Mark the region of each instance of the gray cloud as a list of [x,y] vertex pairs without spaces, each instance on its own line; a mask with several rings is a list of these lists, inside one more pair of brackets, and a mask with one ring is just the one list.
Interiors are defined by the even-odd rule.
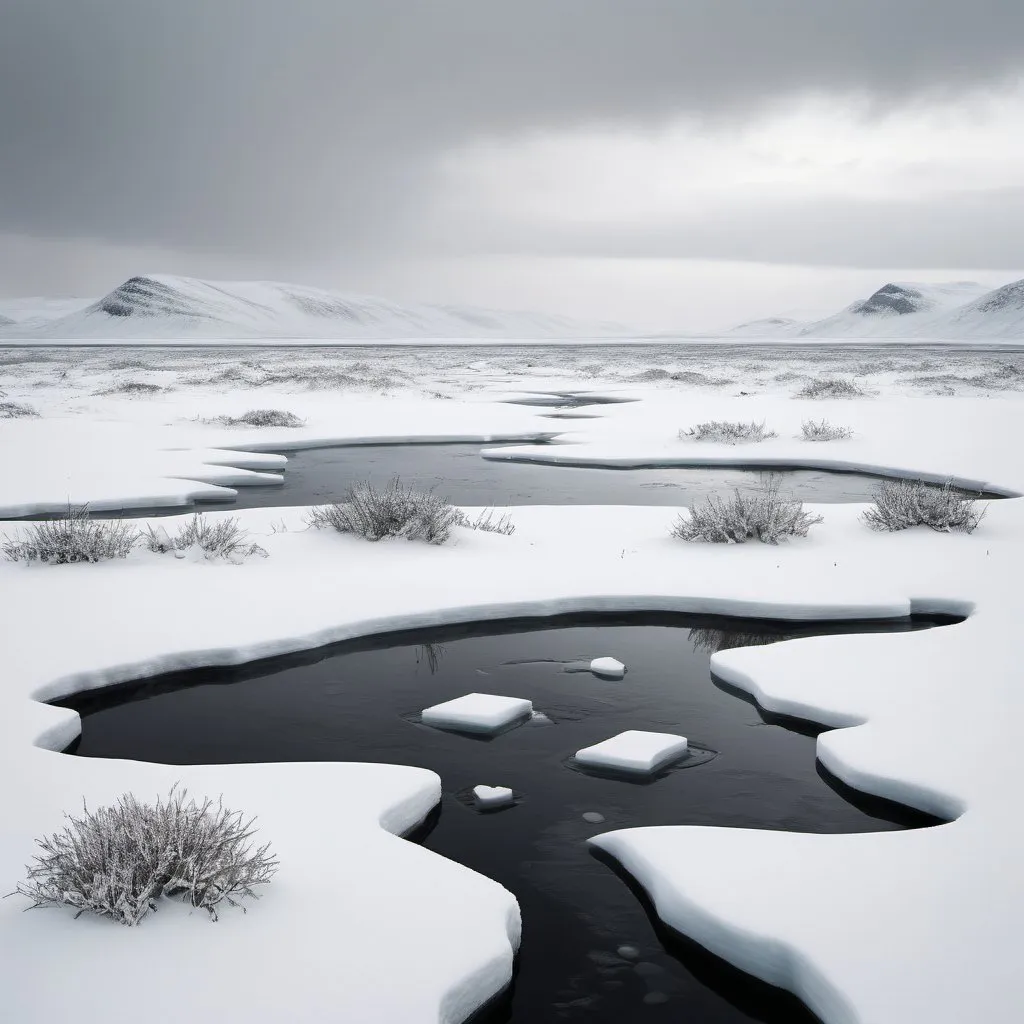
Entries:
[[868,268],[942,268],[954,266],[1011,271],[1024,266],[1024,188],[946,194],[922,200],[885,200],[859,201],[838,199],[742,200],[727,205],[710,205],[657,229],[578,224],[557,226],[542,233],[535,226],[496,221],[468,223],[457,230],[460,250],[474,250],[483,255],[503,254],[640,259],[708,259],[774,264],[823,265]]
[[863,91],[883,106],[927,92],[956,92],[1002,79],[1024,68],[1024,4],[1016,0],[861,0],[857,4],[804,0],[523,0],[501,6],[481,0],[172,0],[0,0],[0,231],[41,236],[98,238],[119,244],[242,253],[292,254],[297,261],[340,250],[351,260],[400,249],[429,197],[431,160],[438,152],[481,134],[588,124],[647,124],[685,111],[720,119],[750,112],[767,101],[806,91]]

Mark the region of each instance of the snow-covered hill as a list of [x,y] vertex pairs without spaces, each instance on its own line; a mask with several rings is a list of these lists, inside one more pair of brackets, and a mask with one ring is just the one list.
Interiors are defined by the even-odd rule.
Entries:
[[1024,280],[1019,280],[989,292],[953,311],[948,317],[949,331],[954,332],[956,337],[974,339],[1024,339]]
[[913,337],[917,332],[940,320],[942,315],[986,293],[986,287],[971,281],[940,284],[908,283],[888,283],[866,299],[855,302],[837,314],[803,326],[798,332],[800,336],[830,338]]
[[35,341],[82,340],[138,340],[142,341],[292,339],[538,339],[612,337],[628,334],[627,329],[609,323],[587,324],[556,316],[534,313],[495,311],[456,306],[401,303],[345,295],[296,285],[268,282],[212,282],[189,278],[158,275],[133,277],[96,302],[52,319],[37,316],[15,326],[0,327],[0,339]]
[[1024,340],[1024,279],[993,290],[973,282],[927,283],[894,282],[886,284],[867,298],[859,300],[837,313],[820,319],[802,321],[780,316],[744,323],[724,333],[725,337],[754,337],[768,339],[830,339],[1005,340]]

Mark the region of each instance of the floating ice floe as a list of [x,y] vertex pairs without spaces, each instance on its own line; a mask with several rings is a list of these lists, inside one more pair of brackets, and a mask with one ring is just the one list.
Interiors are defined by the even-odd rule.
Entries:
[[472,790],[475,801],[478,807],[488,809],[494,809],[514,804],[514,794],[512,789],[505,787],[495,787],[484,785],[477,785]]
[[685,755],[688,746],[686,737],[665,733],[627,730],[611,738],[576,752],[575,759],[579,764],[589,767],[643,774],[650,774]]
[[436,727],[485,734],[497,732],[521,719],[528,718],[532,712],[532,701],[525,699],[477,693],[472,693],[429,707],[422,712],[422,723]]
[[589,668],[594,674],[610,678],[623,678],[626,670],[624,664],[613,658],[609,657],[600,657],[591,661]]
[[605,816],[598,812],[589,811],[582,813],[582,819],[591,824],[599,824],[605,821]]

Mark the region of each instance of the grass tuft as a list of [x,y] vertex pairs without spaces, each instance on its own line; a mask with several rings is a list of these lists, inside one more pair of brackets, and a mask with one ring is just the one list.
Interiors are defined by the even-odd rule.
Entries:
[[464,514],[444,499],[430,492],[420,492],[406,487],[396,478],[382,489],[368,482],[356,484],[350,489],[343,502],[311,508],[307,521],[314,528],[331,528],[342,533],[353,533],[373,542],[387,537],[404,537],[411,540],[423,540],[433,544],[442,544],[449,538],[452,527],[466,524]]
[[765,422],[752,421],[748,423],[721,421],[707,421],[695,425],[688,430],[679,430],[679,438],[703,442],[713,442],[730,444],[747,443],[757,443],[777,436],[776,432],[767,430]]
[[88,506],[69,506],[66,513],[57,519],[36,523],[24,533],[3,541],[3,556],[12,561],[39,562],[51,564],[90,562],[126,557],[139,541],[140,536],[137,530],[122,520],[94,520],[89,517]]
[[817,399],[840,398],[848,398],[865,396],[866,392],[853,382],[842,378],[826,377],[819,377],[806,383],[801,389],[794,393],[794,397]]
[[175,536],[170,536],[164,526],[147,525],[144,540],[147,548],[154,553],[183,552],[193,548],[199,548],[208,559],[222,558],[236,563],[255,554],[267,558],[267,551],[258,544],[250,542],[248,532],[241,528],[234,517],[220,519],[214,523],[205,519],[202,513],[196,513],[192,518],[181,526]]
[[289,411],[274,409],[252,409],[237,417],[224,416],[218,417],[214,421],[230,426],[243,425],[257,427],[277,427],[294,428],[302,426],[305,421]]
[[808,419],[803,421],[801,425],[802,437],[803,441],[824,442],[851,438],[853,432],[851,428],[832,424],[826,419],[816,421]]
[[34,418],[40,415],[38,411],[33,406],[23,403],[12,401],[0,401],[0,419],[29,418]]

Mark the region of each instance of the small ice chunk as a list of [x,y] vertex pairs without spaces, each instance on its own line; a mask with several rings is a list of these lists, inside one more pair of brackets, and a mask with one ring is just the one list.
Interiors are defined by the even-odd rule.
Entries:
[[622,945],[617,948],[617,953],[621,958],[635,960],[639,958],[640,954],[638,947],[631,945]]
[[473,794],[478,806],[485,808],[496,808],[514,803],[514,794],[512,789],[505,787],[494,787],[483,785],[478,785],[473,788]]
[[625,674],[625,665],[612,657],[600,657],[591,661],[589,668],[592,673],[609,678],[623,678]]
[[580,765],[637,773],[650,774],[687,753],[687,738],[673,734],[628,730],[611,738],[576,752],[575,759]]
[[525,699],[477,693],[471,693],[428,708],[422,711],[422,723],[432,726],[484,734],[496,732],[519,719],[529,717],[532,712],[532,701]]
[[604,815],[603,815],[598,812],[589,811],[582,814],[582,818],[587,822],[593,824],[598,824],[602,823],[606,820]]

